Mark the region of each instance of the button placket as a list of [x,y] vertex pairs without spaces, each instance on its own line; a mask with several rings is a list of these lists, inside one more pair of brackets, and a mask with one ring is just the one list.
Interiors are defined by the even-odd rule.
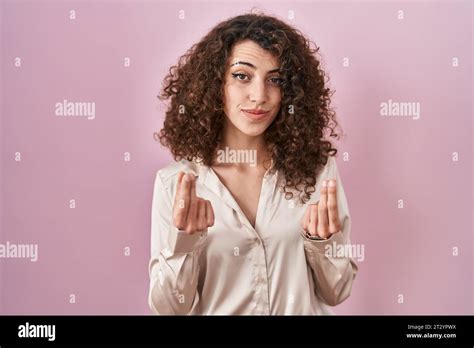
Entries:
[[255,300],[257,304],[255,309],[258,309],[258,313],[262,314],[269,313],[269,307],[268,298],[269,290],[268,288],[267,273],[265,255],[263,247],[255,249],[254,276],[255,296]]
[[[255,278],[256,288],[258,288],[258,293],[256,290],[256,295],[258,299],[258,312],[261,314],[269,313],[269,305],[268,300],[269,292],[267,278],[267,268],[265,255],[265,251],[262,240],[257,237],[255,249],[257,259],[255,264],[258,274]],[[269,183],[272,183],[274,178],[269,178],[268,171],[264,176],[262,184],[262,187],[259,199],[259,204],[257,210],[257,214],[255,224],[255,233],[259,236],[257,232],[260,226],[262,226],[263,221],[259,221],[264,217],[264,212],[263,208],[267,205],[268,197]]]

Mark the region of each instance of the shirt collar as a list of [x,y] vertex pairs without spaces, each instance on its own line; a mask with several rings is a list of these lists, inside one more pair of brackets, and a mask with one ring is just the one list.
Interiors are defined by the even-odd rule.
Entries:
[[[208,166],[201,163],[196,163],[197,166],[198,182],[212,191],[224,203],[241,215],[241,221],[251,229],[254,229],[248,220],[238,204],[228,189],[221,181],[215,172]],[[272,171],[274,161],[272,159],[270,168],[264,174],[262,185],[269,185],[270,191],[272,196],[271,200],[272,202],[275,195],[276,185],[279,181],[280,176],[278,170]],[[265,199],[264,197],[260,197],[260,199]]]

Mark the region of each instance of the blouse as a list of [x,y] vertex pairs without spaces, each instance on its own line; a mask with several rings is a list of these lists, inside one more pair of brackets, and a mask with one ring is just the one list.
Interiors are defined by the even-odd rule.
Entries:
[[[339,304],[349,297],[359,267],[351,256],[327,251],[350,243],[351,222],[347,201],[334,157],[330,156],[325,166],[317,177],[316,188],[308,202],[302,204],[297,195],[288,201],[278,187],[284,179],[281,173],[267,170],[263,178],[254,228],[250,223],[230,192],[211,168],[202,164],[185,160],[174,162],[156,172],[151,210],[151,257],[149,263],[149,281],[148,304],[153,314],[172,315],[327,315],[334,314],[329,307]],[[179,171],[190,172],[196,175],[196,195],[211,202],[215,217],[215,223],[205,231],[188,234],[175,228],[172,221],[172,211]],[[340,231],[323,240],[313,239],[302,230],[301,222],[308,205],[318,203],[323,180],[336,179],[338,211],[342,226]]]

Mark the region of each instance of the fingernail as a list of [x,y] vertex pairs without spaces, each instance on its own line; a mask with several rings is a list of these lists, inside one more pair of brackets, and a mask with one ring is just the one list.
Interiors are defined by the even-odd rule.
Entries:
[[329,181],[329,185],[330,187],[334,187],[336,184],[334,180],[330,180],[332,181]]
[[187,174],[185,174],[184,179],[185,181],[189,182],[191,179],[189,175]]
[[325,187],[329,186],[327,185],[327,181],[325,180],[323,180],[322,186]]

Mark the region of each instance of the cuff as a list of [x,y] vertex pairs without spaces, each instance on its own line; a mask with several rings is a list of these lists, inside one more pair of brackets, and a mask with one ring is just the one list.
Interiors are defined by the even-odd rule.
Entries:
[[337,245],[344,244],[344,238],[342,230],[332,235],[326,239],[321,238],[312,236],[308,233],[301,229],[300,233],[304,240],[305,247],[312,251],[322,254],[324,254],[326,250],[326,246],[334,243]]
[[169,248],[172,254],[181,253],[189,253],[194,251],[198,249],[203,243],[207,236],[207,230],[195,232],[194,234],[189,234],[183,231],[177,229],[176,227],[172,226],[170,229],[168,237],[168,242]]

